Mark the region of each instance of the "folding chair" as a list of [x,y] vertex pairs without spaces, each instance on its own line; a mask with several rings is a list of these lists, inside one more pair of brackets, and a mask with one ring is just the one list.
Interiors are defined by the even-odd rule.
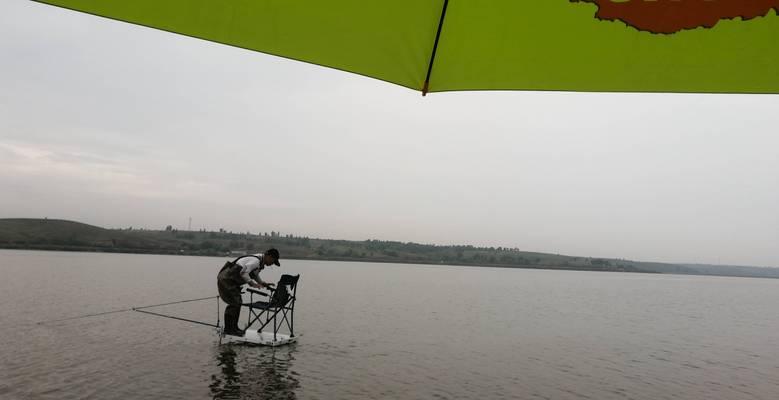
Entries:
[[[273,340],[276,341],[279,330],[285,322],[289,333],[289,337],[294,339],[294,309],[296,298],[296,290],[298,281],[300,275],[282,275],[275,288],[267,288],[269,293],[251,288],[246,289],[250,294],[250,302],[241,304],[249,309],[249,314],[247,324],[245,329],[249,329],[254,323],[260,323],[259,329],[255,330],[259,333],[272,322],[273,324]],[[255,294],[267,298],[267,301],[254,301],[253,297]]]

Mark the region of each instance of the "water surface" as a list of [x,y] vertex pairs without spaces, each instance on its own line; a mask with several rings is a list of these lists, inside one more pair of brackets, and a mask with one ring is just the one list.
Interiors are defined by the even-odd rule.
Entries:
[[[277,349],[219,345],[213,330],[207,327],[131,312],[39,325],[34,322],[216,294],[215,276],[224,259],[199,257],[45,252],[0,250],[0,335],[0,399],[174,399],[207,398],[230,399],[486,399],[779,399],[779,280],[714,277],[306,261],[284,260],[282,269],[263,272],[263,279],[276,281],[281,272],[301,274],[295,329],[302,334],[297,344]],[[217,315],[215,300],[162,307],[159,311],[215,324]]]

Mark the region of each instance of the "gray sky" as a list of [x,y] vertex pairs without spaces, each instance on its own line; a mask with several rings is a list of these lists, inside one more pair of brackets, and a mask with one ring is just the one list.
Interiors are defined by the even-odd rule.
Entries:
[[190,215],[193,227],[255,232],[272,230],[324,238],[400,240],[426,243],[506,246],[535,251],[644,260],[779,266],[779,136],[777,132],[779,96],[603,94],[509,92],[444,93],[421,97],[419,93],[364,77],[76,13],[21,0],[7,0],[0,3],[0,217],[45,217],[70,219],[108,227],[186,228]]

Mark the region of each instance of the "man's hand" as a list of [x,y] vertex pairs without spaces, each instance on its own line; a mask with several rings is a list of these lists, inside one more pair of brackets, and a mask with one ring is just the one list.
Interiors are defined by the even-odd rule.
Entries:
[[259,283],[255,282],[250,282],[249,285],[258,289],[269,288],[273,288],[274,284],[272,283],[268,283],[261,281]]

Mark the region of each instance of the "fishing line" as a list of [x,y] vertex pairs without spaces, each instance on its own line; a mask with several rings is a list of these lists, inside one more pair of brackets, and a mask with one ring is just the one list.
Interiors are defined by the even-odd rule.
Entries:
[[59,319],[41,321],[35,323],[39,325],[52,323],[65,321],[85,318],[104,315],[123,312],[132,311],[133,307],[128,309],[125,309],[109,311],[91,314],[77,316]]

